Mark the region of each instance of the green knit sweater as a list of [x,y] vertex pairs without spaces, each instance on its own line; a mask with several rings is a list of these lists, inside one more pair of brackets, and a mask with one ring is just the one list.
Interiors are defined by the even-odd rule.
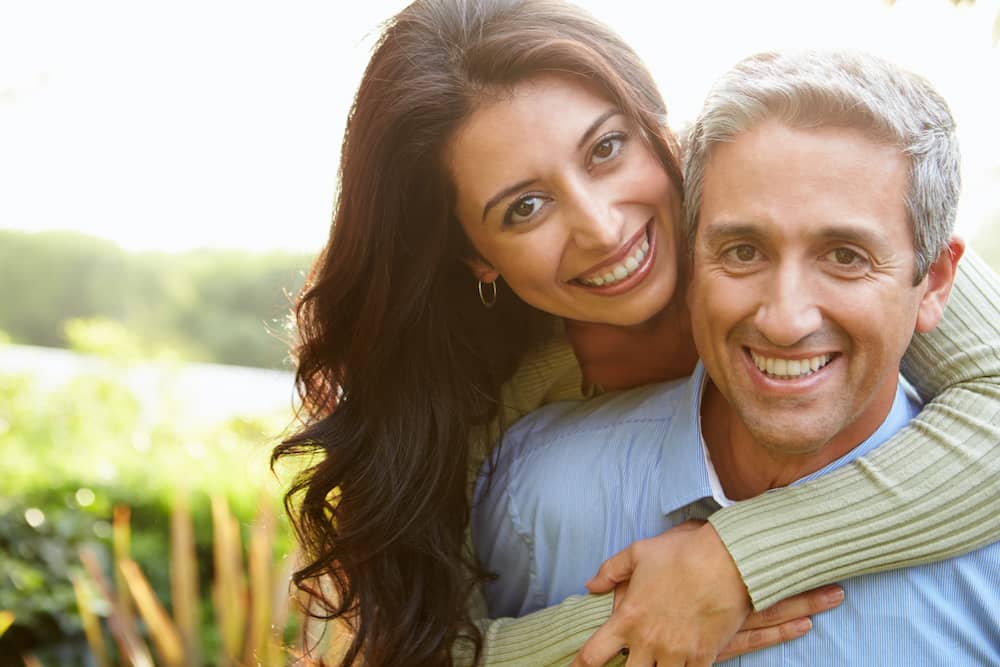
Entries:
[[[903,361],[903,373],[923,395],[934,398],[914,420],[878,450],[837,471],[797,487],[774,491],[718,511],[710,520],[734,558],[758,611],[793,594],[852,576],[948,558],[1000,539],[1000,280],[977,256],[965,253],[943,321],[933,333],[915,336]],[[481,595],[471,605],[485,635],[483,667],[567,665],[581,646],[611,614],[612,595],[571,597],[559,605],[518,618],[487,619]],[[581,398],[581,373],[567,340],[558,340],[523,365],[507,388],[508,420],[553,400]],[[456,646],[457,664],[472,664],[464,646]],[[487,452],[485,447],[473,453],[473,470],[477,470]]]

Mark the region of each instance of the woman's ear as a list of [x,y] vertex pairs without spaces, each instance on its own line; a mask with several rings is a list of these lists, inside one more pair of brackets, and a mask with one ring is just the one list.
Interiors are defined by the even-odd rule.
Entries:
[[464,261],[478,280],[485,283],[493,283],[498,279],[499,273],[495,268],[480,257],[464,259]]

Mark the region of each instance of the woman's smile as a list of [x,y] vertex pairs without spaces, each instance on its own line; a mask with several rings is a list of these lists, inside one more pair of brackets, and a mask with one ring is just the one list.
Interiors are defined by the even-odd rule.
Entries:
[[522,300],[541,310],[577,321],[628,326],[645,322],[663,310],[672,299],[677,279],[675,230],[680,210],[680,197],[665,170],[632,121],[601,94],[578,81],[555,75],[543,75],[519,84],[508,94],[478,108],[456,133],[449,145],[449,164],[456,191],[456,215],[480,257],[470,262],[479,280],[492,281],[499,275]]
[[609,259],[586,271],[580,277],[573,279],[572,283],[587,289],[593,293],[607,296],[616,295],[629,290],[644,279],[655,261],[655,227],[652,219],[629,242],[626,246]]

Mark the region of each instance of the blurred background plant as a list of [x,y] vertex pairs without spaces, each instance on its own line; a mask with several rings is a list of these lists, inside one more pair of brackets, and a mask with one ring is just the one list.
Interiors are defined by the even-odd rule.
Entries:
[[[5,292],[0,302],[0,328],[16,343],[55,347],[74,347],[86,352],[109,352],[117,359],[170,355],[188,360],[278,369],[287,367],[287,337],[285,324],[291,297],[301,286],[312,257],[306,253],[226,250],[193,250],[182,252],[126,251],[113,242],[74,232],[54,231],[37,233],[0,229],[0,284]],[[120,325],[117,330],[129,332],[129,337],[107,337],[117,331],[89,328],[86,341],[65,325],[72,320],[97,318]]]
[[[20,655],[30,655],[42,665],[140,665],[119,648],[153,640],[155,665],[173,664],[161,637],[182,635],[205,661],[177,663],[215,665],[284,664],[277,650],[284,635],[272,646],[255,641],[252,650],[270,652],[249,662],[247,636],[261,637],[260,623],[284,629],[292,600],[287,581],[293,542],[280,502],[283,481],[268,472],[269,451],[292,421],[293,393],[290,372],[277,373],[281,391],[272,393],[271,411],[262,411],[253,373],[261,373],[273,384],[277,372],[203,365],[204,372],[238,374],[225,391],[230,405],[239,405],[244,394],[250,417],[236,410],[205,412],[182,380],[192,367],[180,355],[157,352],[154,345],[106,313],[86,313],[97,317],[67,320],[61,324],[70,368],[56,374],[5,369],[3,360],[39,350],[11,344],[12,336],[0,333],[0,456],[3,471],[0,515],[0,666],[23,664]],[[119,591],[146,590],[145,600],[178,614],[177,588],[170,581],[179,567],[191,581],[216,582],[188,596],[185,627],[172,620],[173,632],[152,612],[137,615],[135,643],[107,642],[111,662],[102,662],[84,641],[100,625],[100,635],[110,636],[109,620],[132,615],[119,597],[109,598],[97,584],[99,571]],[[257,610],[252,586],[241,581],[266,581],[267,614]],[[189,546],[181,559],[171,547],[171,533],[187,535]],[[89,572],[85,574],[80,553],[89,554]],[[123,580],[121,564],[133,575]],[[107,282],[110,291],[125,280]],[[238,651],[232,646],[236,635],[241,643]],[[88,613],[78,613],[81,599]]]

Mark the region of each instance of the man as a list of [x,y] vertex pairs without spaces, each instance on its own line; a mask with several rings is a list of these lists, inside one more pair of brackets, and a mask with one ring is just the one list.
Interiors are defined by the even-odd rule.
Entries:
[[[481,484],[473,522],[477,550],[487,568],[501,575],[488,589],[491,615],[520,615],[581,592],[602,561],[634,541],[656,535],[689,519],[704,519],[721,506],[828,473],[876,448],[919,411],[919,397],[899,374],[899,363],[913,333],[930,331],[940,319],[964,245],[951,235],[959,188],[957,143],[947,104],[923,81],[868,55],[837,53],[759,54],[739,64],[715,86],[694,129],[686,167],[685,222],[690,254],[688,301],[701,362],[690,379],[606,396],[583,404],[556,404],[531,415],[512,427],[500,451],[492,484]],[[821,616],[806,637],[739,658],[742,665],[1000,664],[1000,546],[993,545],[944,562],[855,578],[844,583],[845,604]]]

